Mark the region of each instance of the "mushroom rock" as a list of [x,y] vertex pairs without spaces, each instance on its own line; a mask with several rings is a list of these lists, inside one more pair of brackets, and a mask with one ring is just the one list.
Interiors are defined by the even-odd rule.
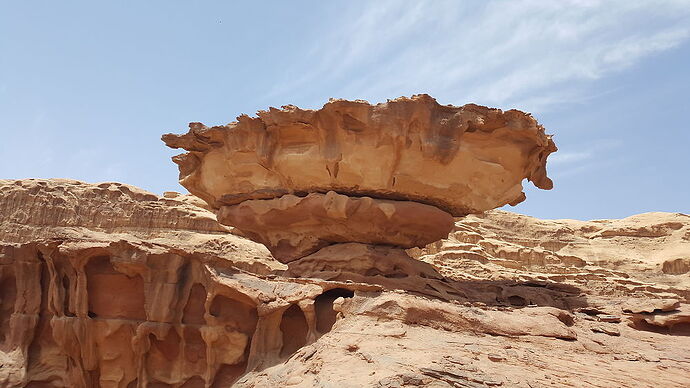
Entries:
[[379,199],[410,200],[435,206],[455,216],[462,216],[524,201],[521,181],[528,179],[541,189],[552,189],[552,183],[546,174],[546,158],[557,149],[551,138],[531,115],[517,110],[504,111],[472,104],[459,107],[439,105],[432,97],[425,94],[398,98],[375,106],[364,101],[331,100],[318,110],[303,109],[290,105],[258,112],[258,117],[239,116],[236,121],[224,126],[207,127],[200,123],[191,123],[189,132],[183,135],[167,134],[161,138],[170,147],[189,151],[172,159],[179,165],[181,185],[216,209],[251,199],[272,199],[288,194],[324,193],[331,191],[350,196],[368,196]]
[[258,112],[258,117],[240,116],[237,122],[209,128],[193,122],[187,134],[162,136],[169,147],[187,149],[187,153],[173,157],[180,169],[180,183],[215,209],[220,223],[234,226],[248,237],[265,244],[277,259],[285,263],[304,257],[332,244],[353,242],[404,248],[420,247],[446,237],[453,227],[453,218],[523,201],[522,180],[526,178],[542,189],[552,189],[552,182],[546,175],[546,157],[557,149],[551,139],[531,115],[515,110],[503,111],[471,104],[459,107],[441,105],[428,95],[417,95],[372,105],[364,101],[331,100],[318,110],[305,110],[292,106]]

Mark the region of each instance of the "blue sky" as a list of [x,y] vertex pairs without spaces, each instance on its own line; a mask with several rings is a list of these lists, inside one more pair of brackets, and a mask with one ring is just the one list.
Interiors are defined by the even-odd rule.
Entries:
[[287,104],[316,109],[331,97],[380,101],[404,95],[428,92],[442,104],[461,105],[470,102],[507,109],[514,108],[532,112],[554,137],[560,150],[549,159],[549,174],[556,186],[552,191],[538,190],[526,183],[527,201],[509,210],[544,218],[618,218],[649,211],[690,212],[690,0],[626,1],[611,0],[533,1],[324,1],[182,2],[4,1],[0,2],[0,178],[65,177],[93,182],[122,181],[159,193],[167,190],[184,191],[177,183],[177,168],[169,159],[178,152],[165,148],[159,135],[169,132],[186,132],[190,120],[212,125],[229,123],[239,114]]

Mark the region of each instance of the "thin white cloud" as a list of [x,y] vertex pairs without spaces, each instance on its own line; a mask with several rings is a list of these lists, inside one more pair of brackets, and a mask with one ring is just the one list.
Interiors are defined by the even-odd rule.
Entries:
[[342,12],[342,20],[332,21],[332,28],[306,55],[307,61],[299,63],[291,74],[302,73],[300,77],[279,82],[272,96],[311,95],[315,103],[324,99],[323,90],[328,90],[332,97],[365,98],[376,101],[427,91],[447,103],[475,102],[506,107],[518,104],[534,104],[520,107],[527,110],[542,109],[552,103],[579,98],[572,90],[574,83],[597,79],[628,67],[653,54],[674,48],[690,38],[690,0],[640,1],[619,0],[599,1],[593,0],[547,1],[537,0],[466,2],[435,0],[410,2],[400,1],[380,1],[356,4]]
[[596,142],[588,144],[585,149],[573,150],[561,150],[549,156],[547,166],[551,176],[555,178],[562,178],[593,170],[602,166],[617,163],[622,163],[625,161],[617,159],[619,155],[611,150],[624,146],[620,139],[597,139]]
[[591,158],[593,154],[589,151],[585,151],[583,152],[559,152],[549,157],[548,163],[551,166],[555,164],[564,164],[582,161]]

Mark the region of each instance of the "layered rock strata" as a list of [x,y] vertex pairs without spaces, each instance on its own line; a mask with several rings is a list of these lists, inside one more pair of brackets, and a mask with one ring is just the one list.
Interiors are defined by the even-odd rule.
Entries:
[[212,214],[192,204],[182,196],[169,193],[165,199],[134,187],[115,183],[91,184],[68,180],[25,180],[21,181],[0,181],[0,207],[3,215],[0,224],[0,386],[109,387],[226,387],[250,370],[262,369],[281,361],[301,347],[327,333],[335,320],[331,301],[342,295],[351,297],[356,290],[378,290],[376,286],[307,280],[296,283],[273,275],[284,268],[262,246],[229,233],[229,229],[217,223]]
[[[222,127],[204,128],[194,123],[188,135],[164,137],[169,145],[187,148],[191,153],[177,158],[183,183],[205,200],[169,192],[163,198],[120,183],[91,184],[65,180],[0,181],[0,386],[17,387],[295,387],[365,386],[492,387],[580,386],[688,386],[690,382],[690,313],[686,264],[690,220],[683,214],[648,214],[617,221],[543,221],[494,210],[456,220],[452,217],[524,200],[520,182],[524,177],[548,189],[544,160],[556,147],[529,115],[516,111],[503,112],[477,106],[443,107],[425,95],[372,106],[360,101],[332,101],[316,112],[286,106]],[[238,234],[265,244],[270,251]]]
[[368,196],[380,199],[408,200],[433,205],[457,217],[523,201],[522,182],[526,178],[540,188],[551,189],[552,183],[546,174],[546,158],[557,149],[550,137],[531,115],[515,110],[504,111],[471,104],[458,107],[441,105],[428,95],[417,95],[410,98],[401,97],[375,106],[363,101],[331,100],[318,110],[301,109],[290,105],[258,112],[258,117],[238,116],[237,121],[224,126],[207,127],[199,123],[191,123],[189,132],[183,135],[166,134],[162,138],[168,146],[189,151],[172,159],[179,165],[181,185],[216,209],[251,199],[273,199],[287,194],[324,193],[331,191],[350,196]]
[[435,207],[414,202],[373,199],[368,197],[356,198],[343,195],[331,191],[325,194],[312,193],[304,197],[286,195],[277,199],[265,200],[248,200],[234,206],[222,206],[218,212],[218,221],[238,228],[251,238],[266,245],[276,258],[286,261],[291,261],[315,252],[321,248],[336,243],[354,242],[395,246],[404,248],[421,247],[446,237],[455,224],[451,215]]
[[[223,231],[210,214],[183,196],[171,193],[162,198],[133,187],[114,183],[90,184],[73,181],[4,181],[0,196],[0,387],[299,387],[361,386],[498,387],[580,386],[584,380],[593,387],[686,386],[690,383],[690,316],[687,310],[690,294],[687,274],[666,273],[664,263],[688,257],[690,217],[682,214],[649,213],[622,220],[577,221],[536,219],[497,210],[460,219],[447,239],[409,250],[362,243],[335,243],[286,266],[276,261],[261,245]],[[133,213],[150,212],[146,218]]]
[[442,106],[426,94],[375,105],[360,101],[332,100],[318,110],[304,110],[291,106],[259,112],[257,118],[239,116],[238,121],[225,126],[208,128],[193,122],[187,134],[162,136],[168,147],[187,149],[188,153],[173,158],[180,168],[180,183],[216,210],[219,222],[235,227],[254,240],[265,244],[277,259],[285,263],[295,261],[331,244],[354,242],[403,248],[422,247],[447,236],[453,226],[453,218],[523,201],[522,180],[527,178],[543,189],[551,189],[552,183],[546,175],[546,157],[557,149],[552,140],[530,115],[514,110],[506,112],[470,104],[460,107]]

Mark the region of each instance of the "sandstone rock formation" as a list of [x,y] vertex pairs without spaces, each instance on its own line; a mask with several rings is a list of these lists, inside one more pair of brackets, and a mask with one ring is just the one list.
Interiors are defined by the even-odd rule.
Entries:
[[401,248],[419,247],[445,237],[452,228],[454,217],[523,201],[522,179],[530,179],[540,188],[551,189],[552,183],[546,176],[546,157],[557,149],[552,140],[530,115],[514,110],[505,112],[475,105],[459,107],[442,106],[426,94],[372,105],[362,101],[332,100],[319,110],[304,110],[291,106],[259,112],[257,118],[242,116],[228,126],[208,128],[193,122],[187,134],[162,136],[168,146],[190,151],[174,158],[180,169],[180,183],[217,210],[219,222],[236,227],[249,237],[266,245],[279,261],[291,262],[331,244],[352,242],[389,245]]
[[690,246],[690,217],[683,214],[651,213],[614,221],[543,220],[490,209],[523,200],[521,181],[527,178],[543,189],[552,187],[545,170],[546,157],[557,148],[541,127],[527,114],[468,105],[462,107],[442,106],[422,94],[373,106],[361,101],[332,101],[316,112],[291,106],[259,113],[259,118],[241,117],[229,126],[208,128],[192,123],[189,134],[163,136],[168,145],[190,151],[174,159],[180,166],[181,183],[200,198],[167,191],[162,197],[119,183],[90,184],[68,180],[0,180],[0,386],[15,387],[357,387],[439,387],[648,386],[685,387],[690,385],[690,282],[687,275]]
[[288,261],[300,258],[321,248],[334,243],[355,242],[390,245],[406,248],[421,247],[446,237],[455,224],[451,215],[435,207],[410,201],[398,201],[351,197],[331,191],[325,194],[311,193],[303,198],[288,194],[273,200],[248,200],[236,205],[222,207],[218,213],[218,221],[224,224],[232,225],[243,231],[249,237],[266,245],[275,257]]
[[261,277],[284,269],[262,246],[228,233],[208,212],[185,201],[161,198],[133,187],[114,183],[92,185],[70,180],[29,180],[21,181],[0,181],[2,218],[0,244],[0,386],[38,385],[63,387],[202,386],[228,386],[246,371],[274,364],[327,331],[332,323],[331,295],[350,295],[356,290],[375,290],[371,285],[347,285],[347,289],[338,289],[339,283],[315,280],[297,283]]
[[664,263],[689,257],[690,217],[683,214],[651,213],[613,221],[540,220],[502,211],[493,211],[458,219],[449,237],[421,248],[404,249],[363,243],[337,243],[285,265],[275,260],[261,245],[229,233],[227,228],[214,221],[212,213],[193,205],[194,201],[170,192],[164,199],[130,186],[112,183],[94,185],[74,181],[28,180],[0,182],[0,386],[113,387],[265,387],[274,386],[319,387],[339,386],[518,387],[561,386],[647,386],[684,387],[690,383],[690,319],[687,311],[690,295],[687,273],[667,273]]
[[504,111],[471,104],[460,107],[440,105],[428,95],[417,95],[410,98],[400,98],[376,105],[361,101],[331,100],[318,110],[306,110],[290,105],[258,112],[258,117],[241,116],[226,126],[206,127],[199,123],[191,123],[189,133],[182,135],[164,134],[163,139],[168,146],[189,151],[173,159],[179,166],[181,184],[215,209],[253,199],[274,199],[286,194],[323,193],[331,191],[350,196],[368,196],[380,199],[409,200],[433,205],[457,217],[523,201],[522,182],[526,178],[540,188],[551,189],[552,183],[546,175],[546,157],[556,150],[555,144],[531,115],[515,110]]

